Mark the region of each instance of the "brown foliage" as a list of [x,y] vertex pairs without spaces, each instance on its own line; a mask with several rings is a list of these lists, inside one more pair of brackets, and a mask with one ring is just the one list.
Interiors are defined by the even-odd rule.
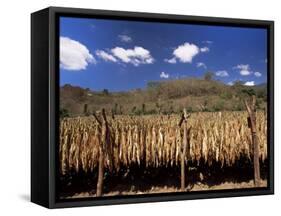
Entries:
[[[180,119],[180,115],[154,115],[138,116],[116,115],[114,119],[109,120],[111,135],[111,140],[110,153],[105,153],[105,168],[112,168],[118,172],[120,166],[128,166],[137,164],[154,167],[179,165],[180,164],[183,139],[183,127],[179,127],[178,124]],[[221,162],[222,166],[226,165],[230,166],[242,157],[246,157],[252,160],[253,154],[253,150],[250,130],[247,125],[247,112],[219,112],[217,113],[193,113],[188,120],[187,125],[190,130],[189,135],[187,138],[189,144],[186,153],[185,162],[189,161],[198,162],[203,160],[207,164],[211,166],[213,161]],[[71,171],[77,171],[82,170],[86,172],[91,172],[97,167],[99,158],[99,149],[102,142],[102,132],[95,117],[92,116],[88,117],[66,118],[61,120],[60,125],[60,170],[63,175]],[[267,157],[267,119],[263,112],[257,112],[257,132],[260,148],[260,159],[264,161]]]

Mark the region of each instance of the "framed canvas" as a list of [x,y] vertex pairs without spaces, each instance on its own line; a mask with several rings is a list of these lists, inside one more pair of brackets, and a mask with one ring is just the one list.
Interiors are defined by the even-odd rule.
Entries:
[[31,148],[31,201],[49,208],[179,200],[274,194],[274,152],[273,148],[274,116],[274,81],[274,22],[269,21],[204,17],[67,8],[51,7],[31,14],[31,98],[32,133]]

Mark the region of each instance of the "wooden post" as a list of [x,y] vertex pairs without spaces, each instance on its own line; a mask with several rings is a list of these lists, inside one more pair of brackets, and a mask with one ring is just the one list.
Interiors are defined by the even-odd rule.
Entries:
[[107,120],[104,108],[102,111],[102,115],[103,119],[102,122],[94,113],[94,116],[98,122],[101,128],[102,132],[101,139],[101,143],[99,149],[99,159],[98,174],[97,189],[96,193],[97,197],[103,196],[102,195],[103,188],[104,172],[104,160],[106,148],[109,146],[110,142],[110,137],[109,139],[110,133],[109,126]]
[[181,158],[181,190],[184,191],[185,189],[185,158],[187,147],[187,124],[187,120],[190,116],[191,115],[186,113],[186,109],[184,109],[183,112],[182,117],[179,124],[180,128],[183,122],[184,123],[184,127],[183,142]]
[[104,171],[104,149],[103,149],[105,138],[105,128],[103,123],[102,122],[94,112],[93,115],[101,128],[102,132],[101,141],[99,148],[99,157],[98,174],[97,187],[96,192],[96,196],[98,197],[102,196],[103,181]]
[[103,183],[104,169],[104,154],[103,149],[101,146],[99,149],[99,158],[98,175],[97,187],[96,196],[98,197],[102,196]]
[[184,124],[184,128],[183,143],[183,148],[181,156],[181,190],[185,191],[185,157],[187,142],[187,134],[186,136],[187,130],[185,122]]
[[251,104],[248,104],[247,100],[245,100],[245,104],[247,111],[249,115],[248,120],[248,126],[250,127],[252,136],[253,151],[254,161],[254,182],[257,187],[260,185],[260,173],[259,154],[259,145],[257,137],[256,124],[256,97],[252,95],[252,99]]

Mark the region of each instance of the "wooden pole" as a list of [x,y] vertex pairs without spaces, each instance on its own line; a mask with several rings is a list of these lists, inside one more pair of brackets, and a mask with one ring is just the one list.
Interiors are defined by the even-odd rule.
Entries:
[[254,165],[254,182],[257,187],[260,185],[260,173],[259,154],[259,145],[257,137],[256,124],[256,97],[254,96],[252,96],[252,100],[251,104],[247,104],[249,103],[245,100],[245,105],[249,115],[248,119],[248,123],[251,130],[252,138],[253,149]]
[[183,143],[183,148],[181,156],[181,190],[184,191],[185,189],[185,156],[186,152],[187,140],[187,130],[186,125],[184,122],[184,126]]
[[184,124],[183,142],[181,158],[181,190],[184,191],[185,189],[185,173],[186,175],[185,166],[185,158],[187,147],[187,124],[187,120],[190,116],[191,115],[186,113],[186,108],[185,110],[184,108],[182,117],[179,123],[180,128],[183,122]]
[[102,196],[103,184],[104,168],[104,153],[102,147],[100,147],[99,154],[99,159],[98,174],[97,189],[96,196],[98,197]]
[[108,124],[104,108],[102,111],[102,115],[103,119],[102,122],[94,113],[94,116],[98,122],[100,126],[102,131],[100,147],[99,148],[99,157],[98,176],[97,187],[96,196],[98,197],[102,196],[103,190],[104,171],[104,156],[106,148],[108,145],[110,141],[109,137],[110,133]]

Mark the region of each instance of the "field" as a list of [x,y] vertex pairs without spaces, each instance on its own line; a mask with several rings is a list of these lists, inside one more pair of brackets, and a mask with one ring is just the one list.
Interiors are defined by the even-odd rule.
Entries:
[[[180,192],[189,194],[193,191],[239,189],[267,187],[270,174],[268,140],[267,116],[268,112],[268,72],[266,32],[260,29],[232,28],[214,25],[210,26],[168,23],[114,21],[98,19],[74,20],[66,18],[61,23],[60,47],[59,98],[56,102],[59,106],[59,138],[56,148],[56,195],[63,199],[113,196]],[[89,22],[94,23],[95,29],[89,29]]]
[[[59,149],[60,165],[60,174],[62,182],[66,182],[68,186],[63,189],[65,197],[95,196],[96,186],[98,179],[100,155],[103,154],[104,184],[104,195],[154,193],[179,191],[181,168],[184,162],[186,179],[185,191],[200,190],[254,187],[253,180],[253,147],[250,128],[247,121],[248,113],[244,111],[226,111],[222,112],[199,112],[193,113],[182,123],[182,116],[177,114],[165,115],[112,115],[107,113],[104,119],[101,113],[95,116],[62,118],[60,124],[60,145]],[[266,174],[267,146],[267,117],[264,111],[257,111],[256,116],[256,125],[262,178]],[[81,181],[85,180],[85,189],[75,185],[76,177]],[[267,186],[266,180],[262,180],[260,186]],[[144,182],[148,185],[145,189],[141,186]],[[162,179],[166,172],[168,180]],[[71,188],[72,194],[67,193],[68,188]],[[114,181],[119,183],[114,187]],[[159,178],[163,180],[159,185]],[[219,175],[221,171],[224,178]],[[90,187],[92,192],[88,191]]]

